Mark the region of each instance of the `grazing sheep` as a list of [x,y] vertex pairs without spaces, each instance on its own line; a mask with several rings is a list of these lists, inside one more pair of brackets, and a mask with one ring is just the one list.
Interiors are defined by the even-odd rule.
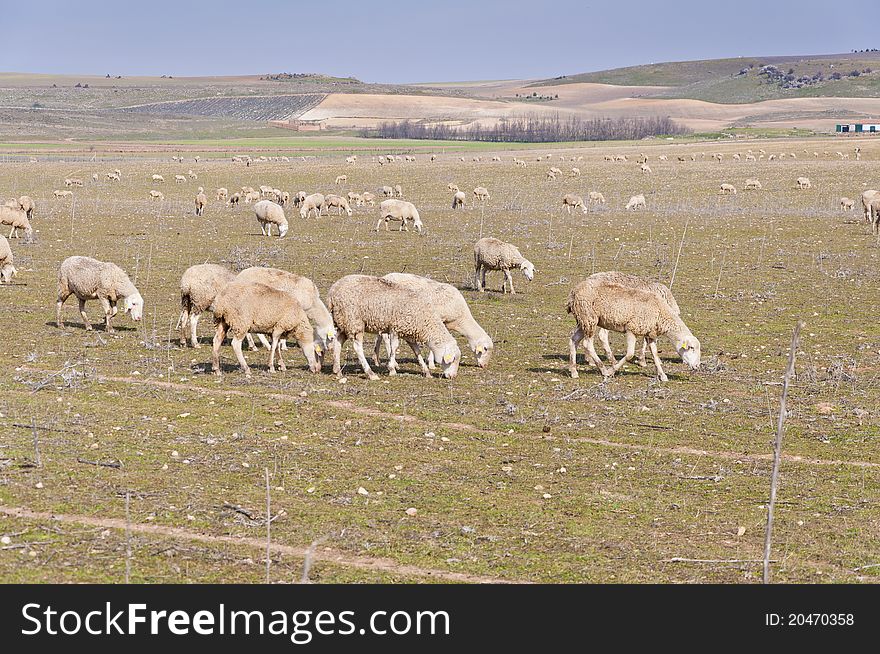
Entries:
[[746,179],[745,184],[745,189],[749,190],[756,189],[762,189],[762,185],[760,181],[754,178],[749,178],[751,179]]
[[297,191],[291,198],[291,202],[292,206],[296,208],[301,206],[305,200],[307,196],[304,191]]
[[870,203],[870,217],[872,230],[872,234],[877,235],[880,230],[880,194],[876,194],[872,199]]
[[581,172],[579,168],[575,167],[571,167],[571,175],[574,177],[580,176]]
[[370,192],[365,192],[361,195],[363,204],[368,205],[372,207],[375,206],[376,195]]
[[647,163],[643,163],[642,165],[641,163],[640,169],[643,173],[647,174],[651,174],[652,173],[652,169],[650,167]]
[[392,220],[401,222],[400,231],[408,231],[407,223],[411,220],[420,235],[423,230],[423,225],[418,211],[413,203],[406,201],[394,199],[389,199],[380,203],[380,217],[377,223],[376,228],[377,233],[384,220],[386,231],[389,231],[389,224]]
[[627,210],[633,210],[642,209],[646,208],[646,200],[644,194],[640,194],[631,197],[625,208]]
[[840,207],[843,210],[850,211],[854,211],[855,202],[851,199],[847,197],[841,197],[839,201]]
[[0,284],[7,284],[11,283],[12,278],[17,275],[17,271],[13,264],[14,262],[14,257],[8,241],[3,235],[0,235]]
[[588,195],[590,204],[596,203],[597,204],[605,204],[606,201],[604,195],[600,192],[595,191],[591,191]]
[[[181,302],[181,314],[178,320],[177,326],[180,330],[179,342],[181,346],[186,346],[188,335],[192,348],[200,348],[197,336],[197,325],[202,313],[206,311],[213,311],[213,304],[216,297],[225,286],[236,278],[235,273],[220,265],[206,263],[192,266],[185,271],[181,278],[180,284]],[[257,349],[252,337],[248,335],[250,349]]]
[[658,158],[659,161],[668,161],[668,156],[666,155],[659,155]]
[[562,204],[569,214],[571,214],[571,208],[581,208],[583,213],[587,213],[587,208],[580,196],[573,194],[565,194],[562,199]]
[[461,191],[456,191],[453,196],[452,205],[452,210],[459,208],[464,208],[466,198],[466,194]]
[[549,181],[555,181],[556,179],[556,175],[553,171],[548,171],[546,174],[546,180]]
[[260,192],[252,190],[245,194],[244,199],[245,204],[249,204],[254,203],[260,201],[261,197]]
[[238,192],[234,192],[229,198],[227,202],[227,206],[232,207],[237,206],[241,199],[241,194]]
[[511,295],[515,295],[513,280],[510,270],[520,268],[527,280],[531,282],[536,271],[534,265],[522,256],[519,250],[513,245],[491,237],[486,237],[477,241],[474,247],[475,275],[475,285],[477,290],[483,292],[486,285],[486,271],[502,271],[504,277],[501,292],[506,294],[506,287],[509,282]]
[[203,188],[199,186],[198,192],[195,199],[195,215],[199,216],[203,215],[204,209],[208,201],[208,199],[204,192]]
[[190,169],[187,171],[187,175],[190,179],[195,180],[197,180],[199,176]]
[[57,198],[67,197],[71,197],[74,195],[72,191],[68,190],[54,190],[53,195]]
[[357,193],[349,191],[347,195],[350,204],[353,203],[357,207],[363,206],[363,199],[361,195]]
[[305,312],[292,295],[260,283],[236,280],[227,284],[214,300],[214,313],[216,330],[213,342],[212,367],[215,375],[221,375],[220,362],[220,348],[227,332],[231,332],[233,349],[242,370],[247,378],[251,377],[251,372],[242,352],[242,343],[249,332],[272,335],[268,370],[275,373],[275,357],[277,353],[281,370],[287,369],[278,345],[282,338],[292,337],[298,342],[308,362],[310,371],[316,373],[320,371],[320,366],[315,359],[313,331]]
[[479,186],[473,190],[475,200],[484,201],[490,199],[490,195],[488,191],[485,187]]
[[448,190],[453,193],[457,193],[459,190],[459,186],[453,183],[449,183],[447,186]]
[[346,163],[351,164],[355,164],[357,159],[356,156],[350,156],[345,158]]
[[115,172],[108,172],[110,173],[106,173],[106,176],[109,181],[121,181],[121,176]]
[[223,201],[227,199],[228,195],[228,191],[225,187],[221,187],[216,189],[216,199],[219,201]]
[[393,197],[394,193],[394,189],[389,186],[384,186],[378,189],[378,193],[384,197]]
[[402,187],[400,184],[394,186],[394,197],[398,197],[399,198],[403,196]]
[[164,183],[164,180],[165,181],[163,176],[158,174],[154,174],[151,176],[151,180],[155,183]]
[[867,223],[871,222],[871,217],[870,204],[874,197],[878,194],[878,190],[865,190],[861,195],[862,202],[864,211],[865,222]]
[[307,218],[313,210],[316,217],[320,217],[322,208],[325,202],[325,198],[323,194],[319,193],[315,193],[307,196],[303,199],[300,208],[300,214],[301,218]]
[[340,175],[335,178],[335,182],[333,182],[337,185],[343,184],[347,182],[347,176],[345,175]]
[[[634,356],[637,338],[642,337],[647,341],[660,380],[666,382],[668,378],[662,368],[656,344],[658,338],[665,335],[671,340],[682,359],[692,369],[698,369],[700,362],[701,348],[700,343],[666,301],[657,293],[611,282],[601,276],[591,277],[576,285],[571,291],[566,308],[576,318],[577,326],[570,339],[570,356],[569,371],[573,378],[577,378],[576,359],[577,345],[584,340],[589,362],[595,365],[607,379],[626,364]],[[598,359],[593,340],[598,328],[625,333],[627,340],[627,354],[609,369]]]
[[83,185],[82,180],[70,178],[66,178],[64,181],[65,186],[68,187],[74,186],[77,187],[82,187]]
[[[392,334],[397,338],[403,338],[418,356],[422,345],[426,345],[443,368],[443,376],[450,379],[456,377],[462,353],[455,340],[443,323],[432,300],[400,284],[369,275],[348,275],[334,283],[328,292],[327,306],[331,313],[338,332],[334,348],[333,372],[341,377],[341,351],[346,340],[351,338],[361,367],[370,380],[378,380],[378,375],[371,369],[364,353],[363,342],[365,333]],[[389,363],[389,374],[396,374],[396,363],[392,346]],[[422,360],[420,364],[426,377],[431,377],[430,369]]]
[[[478,367],[486,368],[494,346],[492,339],[474,319],[464,297],[459,290],[452,285],[408,273],[391,273],[384,276],[383,279],[399,284],[430,300],[447,329],[465,337],[471,350],[476,355]],[[433,351],[428,354],[428,367],[432,370],[436,368]],[[378,364],[378,354],[383,338],[377,338],[374,361]],[[386,349],[390,353],[395,347],[386,334],[385,339]]]
[[31,239],[33,235],[33,230],[25,212],[18,208],[14,208],[6,206],[0,206],[0,225],[7,225],[11,227],[8,238],[18,238],[18,229],[23,230],[24,234],[27,239]]
[[150,198],[153,200],[157,200],[161,201],[164,200],[164,195],[161,191],[151,190],[149,193]]
[[269,200],[260,200],[254,204],[253,209],[263,235],[272,237],[272,225],[277,225],[279,232],[279,236],[283,238],[288,231],[289,226],[282,207],[279,205]]
[[796,188],[801,189],[809,189],[813,187],[809,178],[803,177],[799,177],[796,181]]
[[348,216],[351,216],[353,212],[347,199],[341,196],[330,194],[325,197],[325,200],[321,208],[326,210],[326,212],[329,217],[331,208],[338,208],[337,215],[341,215],[344,210]]
[[123,299],[124,313],[129,313],[133,321],[140,321],[143,314],[144,300],[125,272],[114,263],[99,261],[89,257],[73,256],[64,260],[60,266],[58,278],[58,293],[56,307],[56,325],[62,330],[64,326],[61,315],[63,304],[70,295],[75,295],[79,302],[79,308],[86,331],[93,330],[85,312],[86,300],[99,300],[104,311],[106,332],[113,333],[111,321],[117,313],[117,301]]
[[720,190],[721,194],[730,194],[734,195],[737,194],[737,189],[733,185],[726,183],[721,183]]
[[16,203],[16,207],[25,212],[28,220],[32,220],[36,206],[34,200],[30,196],[24,195],[19,197]]
[[186,176],[177,174],[179,175],[175,175],[175,183],[185,183],[187,180]]

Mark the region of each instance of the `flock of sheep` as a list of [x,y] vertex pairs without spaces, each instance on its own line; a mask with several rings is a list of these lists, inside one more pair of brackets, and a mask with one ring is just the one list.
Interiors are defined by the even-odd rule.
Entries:
[[[495,345],[485,330],[476,322],[462,293],[453,286],[413,274],[393,273],[381,277],[359,274],[346,275],[329,287],[325,303],[312,279],[276,268],[250,267],[237,274],[218,264],[200,264],[185,270],[180,281],[180,344],[198,348],[197,327],[202,312],[213,312],[215,324],[212,359],[213,373],[221,375],[220,352],[227,335],[243,373],[252,375],[241,348],[246,339],[251,349],[258,349],[254,336],[269,350],[268,370],[274,372],[276,359],[281,370],[287,370],[283,355],[287,339],[296,340],[314,374],[321,371],[326,355],[332,350],[332,370],[342,376],[342,347],[350,339],[361,367],[369,379],[375,379],[383,345],[386,352],[388,374],[395,375],[398,367],[396,359],[400,338],[410,346],[425,377],[439,367],[444,378],[456,377],[462,355],[453,333],[465,338],[480,368],[487,366]],[[642,341],[638,364],[644,368],[649,349],[660,381],[667,381],[657,350],[657,339],[666,336],[691,370],[700,367],[701,344],[681,318],[679,306],[668,287],[639,277],[611,271],[594,274],[572,287],[566,307],[577,323],[570,339],[569,374],[577,378],[576,353],[583,343],[589,365],[595,366],[607,379],[635,356],[637,342]],[[76,297],[86,330],[93,329],[84,310],[87,300],[98,300],[103,308],[105,329],[110,333],[119,302],[135,322],[143,317],[144,299],[124,271],[114,263],[73,255],[60,264],[55,323],[63,329],[62,307],[71,294]],[[284,209],[287,204],[299,210],[300,218],[329,214],[332,208],[352,216],[352,206],[375,206],[376,194],[368,192],[343,195],[299,192],[292,194],[264,185],[257,190],[247,186],[231,195],[225,187],[216,189],[216,199],[233,206],[243,199],[253,210],[262,234],[271,237],[274,226],[282,238],[290,227]],[[487,272],[502,273],[501,293],[515,294],[512,271],[519,270],[530,282],[537,272],[533,263],[524,257],[516,246],[488,236],[474,243],[474,289],[485,291]],[[420,234],[424,228],[416,205],[403,199],[401,185],[378,188],[381,201],[375,231],[395,221],[403,232],[410,222]],[[10,240],[21,230],[27,239],[34,233],[31,225],[36,205],[28,195],[0,205],[0,224],[10,226]],[[880,192],[868,189],[861,195],[865,218],[875,234],[880,230]],[[17,273],[8,239],[0,234],[0,283],[9,283]],[[568,211],[606,202],[601,192],[591,190],[586,204],[578,194],[564,194],[561,205]],[[608,340],[609,330],[626,334],[626,355],[616,360]],[[467,196],[454,184],[448,184],[454,210],[463,207]],[[202,186],[195,197],[195,215],[202,216],[209,201]],[[363,345],[366,334],[376,335],[371,366]],[[645,195],[635,195],[626,205],[627,211],[646,207]],[[473,190],[474,202],[487,202],[491,196],[482,185]],[[593,344],[598,335],[607,359],[601,361]],[[723,195],[737,194],[735,186],[725,183],[719,189]],[[812,188],[808,177],[795,180],[798,189]],[[841,197],[840,207],[853,211],[854,201]],[[746,189],[761,189],[760,180],[747,179]],[[65,179],[65,187],[81,187],[82,180]],[[198,177],[190,170],[188,176],[176,175],[178,183]],[[120,181],[121,173],[118,169],[107,174],[109,180]],[[163,176],[154,173],[149,180],[157,184],[165,183]],[[639,160],[642,171],[651,174],[644,155]],[[563,174],[558,168],[550,168],[548,180]],[[346,183],[347,175],[338,175],[334,184]],[[164,199],[160,192],[151,190],[151,198]],[[626,160],[624,155],[606,158],[615,161]],[[72,192],[54,191],[59,198]],[[348,164],[356,163],[356,157],[347,157]]]

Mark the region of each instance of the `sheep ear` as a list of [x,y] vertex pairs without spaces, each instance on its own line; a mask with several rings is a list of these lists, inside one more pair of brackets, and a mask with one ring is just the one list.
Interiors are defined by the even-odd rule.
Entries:
[[454,361],[455,357],[454,355],[450,353],[446,353],[443,357],[443,363],[448,365],[449,364],[450,364]]
[[689,349],[689,345],[688,341],[682,341],[679,345],[679,349],[681,349],[685,350]]
[[478,354],[482,354],[485,350],[485,349],[482,345],[475,347],[475,353]]

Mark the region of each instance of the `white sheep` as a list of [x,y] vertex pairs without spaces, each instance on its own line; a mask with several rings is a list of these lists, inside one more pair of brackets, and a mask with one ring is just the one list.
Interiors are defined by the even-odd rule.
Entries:
[[865,222],[870,224],[871,220],[871,213],[870,206],[871,202],[874,198],[879,192],[876,190],[866,190],[861,194],[861,198],[863,206]]
[[391,221],[400,222],[401,225],[398,231],[408,231],[407,222],[411,220],[420,235],[423,230],[423,225],[418,211],[413,203],[406,201],[394,199],[389,199],[380,203],[380,217],[377,223],[375,231],[378,232],[384,221],[386,232],[389,231],[389,224]]
[[165,181],[163,176],[158,174],[154,174],[151,176],[151,180],[155,183],[164,183],[164,180]]
[[335,179],[335,184],[338,185],[343,184],[347,182],[347,176],[345,175],[338,175]]
[[734,195],[738,193],[736,187],[728,183],[722,183],[720,187],[720,194],[729,194]]
[[216,331],[213,342],[212,367],[215,375],[220,375],[220,348],[227,332],[231,332],[233,350],[246,377],[251,377],[251,372],[242,352],[242,343],[249,332],[271,335],[269,371],[275,372],[275,357],[277,353],[281,370],[287,369],[279,347],[281,340],[289,336],[297,340],[308,362],[310,371],[316,373],[320,371],[320,364],[316,361],[312,327],[303,309],[291,294],[270,287],[263,284],[236,279],[226,285],[214,300],[214,311]]
[[279,232],[279,236],[283,238],[288,231],[289,227],[283,208],[279,205],[269,200],[260,200],[253,205],[253,209],[263,235],[268,236],[272,236],[272,226],[277,225]]
[[637,194],[639,195],[632,196],[625,208],[627,210],[633,210],[642,209],[646,208],[646,200],[644,194]]
[[26,239],[30,240],[33,236],[33,230],[26,213],[17,207],[0,206],[0,225],[10,226],[10,230],[8,238],[17,238],[19,229],[23,230]]
[[203,187],[199,187],[197,194],[195,198],[195,215],[199,216],[203,215],[204,209],[208,201],[208,199],[204,192]]
[[[334,349],[333,372],[341,377],[341,351],[346,340],[351,339],[361,367],[370,380],[377,380],[378,376],[370,367],[364,352],[363,341],[365,333],[383,334],[388,333],[404,339],[418,355],[423,344],[428,347],[443,370],[443,376],[450,379],[457,375],[461,352],[455,340],[443,323],[432,300],[400,284],[369,275],[349,275],[335,282],[328,292],[327,305],[338,331]],[[396,374],[396,363],[392,346],[389,363],[389,374]],[[430,368],[421,361],[422,370],[426,377],[431,377]]]
[[187,180],[186,176],[177,174],[176,176],[175,174],[175,183],[179,184],[181,183],[185,183]]
[[12,278],[17,275],[17,271],[14,265],[14,257],[9,243],[5,236],[0,233],[0,284],[7,284],[11,283]]
[[565,194],[562,199],[562,206],[566,209],[570,215],[572,208],[578,208],[582,209],[582,212],[586,214],[588,211],[583,199],[579,196],[574,194]]
[[156,201],[160,201],[164,200],[165,195],[161,192],[156,190],[152,190],[148,193],[151,199]]
[[86,300],[99,300],[104,311],[106,332],[113,333],[111,321],[117,313],[117,301],[123,299],[124,312],[129,314],[134,321],[140,321],[143,314],[144,300],[125,272],[116,264],[109,262],[102,262],[89,257],[73,256],[64,260],[60,266],[58,278],[58,292],[56,306],[56,325],[62,330],[64,326],[61,315],[63,304],[70,295],[75,295],[79,302],[79,309],[86,331],[93,329],[85,312]]
[[361,194],[363,203],[372,207],[375,206],[375,202],[376,196],[371,192],[365,192]]
[[[573,379],[578,376],[576,365],[576,351],[580,342],[584,340],[589,361],[599,369],[604,377],[610,377],[635,356],[636,340],[641,337],[647,341],[660,380],[666,382],[668,378],[662,368],[655,341],[661,336],[667,336],[685,363],[693,370],[700,366],[701,345],[682,320],[658,293],[609,282],[601,276],[588,278],[574,287],[569,295],[567,310],[576,318],[577,326],[571,336],[569,370]],[[605,329],[627,334],[627,354],[609,369],[598,358],[593,339],[600,326]]]
[[313,210],[315,213],[315,217],[320,217],[322,208],[325,202],[325,196],[320,193],[314,193],[304,197],[300,205],[300,214],[301,218],[308,218]]
[[643,173],[647,174],[651,174],[652,173],[652,169],[650,167],[647,163],[643,163],[642,165],[641,163],[640,169]]
[[491,271],[501,271],[504,277],[501,292],[505,294],[507,285],[509,282],[511,295],[515,294],[513,280],[510,270],[519,268],[530,283],[533,279],[536,271],[534,265],[522,255],[516,246],[492,237],[487,237],[476,241],[474,248],[475,274],[475,285],[477,290],[483,292],[486,285],[486,272]]
[[595,191],[591,191],[588,195],[590,204],[605,204],[606,201],[604,195],[600,192]]
[[854,211],[855,202],[851,199],[847,197],[841,197],[839,201],[840,207],[843,210],[850,211]]
[[329,217],[331,208],[336,208],[339,215],[341,215],[344,210],[349,217],[353,213],[348,200],[344,197],[332,194],[328,194],[325,199],[322,209],[326,209],[326,212]]
[[74,195],[72,191],[68,190],[56,190],[52,192],[56,198],[60,198],[71,197]]
[[575,167],[572,167],[570,172],[573,177],[575,177],[580,176],[581,172],[579,168]]
[[477,186],[473,191],[474,196],[475,200],[484,201],[489,200],[491,196],[486,188],[481,186]]
[[[202,313],[208,311],[213,313],[213,304],[216,297],[222,289],[236,277],[235,273],[225,267],[215,264],[205,263],[189,267],[183,274],[180,281],[181,313],[176,327],[180,330],[179,341],[181,346],[186,346],[188,337],[193,348],[201,348],[197,336],[197,325]],[[257,349],[250,335],[248,338],[251,349]]]
[[456,191],[453,196],[452,205],[452,209],[464,208],[466,198],[466,194],[461,191]]
[[390,186],[384,186],[378,189],[379,194],[384,197],[393,197],[394,193],[394,189]]
[[796,181],[796,188],[801,189],[811,189],[812,187],[811,181],[806,177],[799,177]]
[[758,179],[750,178],[745,180],[745,189],[752,190],[758,189],[762,189],[762,184]]
[[224,187],[216,188],[216,200],[221,201],[225,201],[228,196],[228,189]]

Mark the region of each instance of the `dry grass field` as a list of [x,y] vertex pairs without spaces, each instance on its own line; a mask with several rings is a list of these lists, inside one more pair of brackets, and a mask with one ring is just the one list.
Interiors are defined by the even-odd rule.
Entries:
[[[540,150],[523,151],[527,168],[514,167],[507,149],[498,163],[445,153],[437,160],[379,166],[366,155],[346,166],[345,154],[244,167],[214,155],[173,163],[174,150],[86,163],[41,160],[0,165],[0,197],[28,194],[37,201],[34,242],[11,241],[19,274],[13,286],[0,286],[0,537],[0,579],[7,581],[123,581],[127,562],[133,582],[257,582],[265,580],[266,472],[271,492],[272,581],[300,581],[307,556],[312,582],[423,581],[644,582],[754,582],[759,579],[774,429],[791,331],[798,320],[806,321],[787,417],[773,553],[773,579],[786,582],[877,582],[880,566],[880,248],[860,215],[860,192],[880,186],[880,141],[863,140],[861,161],[837,158],[835,151],[852,152],[855,140],[789,139],[678,145],[663,143],[544,150],[553,161],[534,161]],[[497,346],[488,369],[480,370],[467,349],[456,380],[424,379],[409,352],[402,348],[402,374],[370,383],[347,345],[344,381],[307,372],[302,354],[292,349],[287,373],[268,374],[266,350],[246,353],[255,375],[248,383],[224,344],[222,379],[210,375],[211,319],[201,321],[202,349],[178,347],[179,278],[188,265],[276,266],[312,277],[323,293],[345,273],[405,271],[457,284]],[[670,382],[659,384],[652,370],[630,365],[608,382],[583,364],[579,380],[567,374],[568,337],[575,324],[564,308],[570,286],[595,271],[621,270],[668,283],[678,260],[673,291],[688,325],[702,342],[703,366],[690,373],[665,340],[660,347]],[[264,184],[293,191],[361,191],[398,183],[420,210],[427,234],[373,232],[379,208],[356,208],[353,216],[302,219],[288,207],[291,229],[286,239],[261,237],[250,206],[230,209],[213,199],[214,188]],[[65,304],[66,331],[53,326],[59,262],[74,253],[113,261],[128,271],[146,300],[143,322],[117,316],[115,334],[84,331],[73,299]],[[482,233],[515,243],[538,268],[533,283],[515,274],[516,296],[500,295],[501,276],[490,274],[490,293],[472,291],[472,246]],[[602,191],[608,203],[587,213],[562,211],[561,196]],[[797,159],[733,161],[749,148],[797,154]],[[71,175],[87,181],[71,200],[52,197]],[[469,192],[465,210],[451,211],[450,181]],[[198,185],[212,197],[204,217],[192,215]],[[647,211],[624,212],[623,205],[635,193],[646,194]],[[583,172],[548,183],[544,175],[551,165]],[[469,191],[481,184],[492,193],[486,205],[474,205]],[[653,175],[641,173],[634,157],[648,153]],[[174,174],[196,171],[199,180],[174,185]],[[840,196],[856,199],[856,212],[840,211]],[[100,326],[100,306],[88,303],[90,320]],[[627,153],[629,162],[605,162],[608,153]],[[744,190],[748,177],[761,179],[763,190]],[[813,189],[795,190],[795,179],[810,177]],[[724,181],[739,188],[733,197],[718,193]],[[119,184],[103,177],[116,167],[123,172]],[[165,192],[165,202],[150,201],[152,187]],[[694,152],[698,160],[678,163],[676,155]],[[148,179],[155,172],[168,180],[157,188]]]

